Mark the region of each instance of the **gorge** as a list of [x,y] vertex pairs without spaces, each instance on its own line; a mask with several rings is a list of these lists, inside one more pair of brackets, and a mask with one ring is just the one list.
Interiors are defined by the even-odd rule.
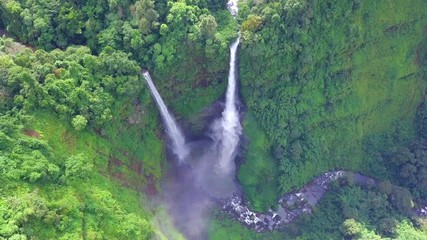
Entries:
[[427,238],[427,7],[424,0],[279,0],[275,1],[163,0],[89,0],[7,0],[0,3],[0,66],[0,239],[38,239],[273,240],[374,239],[419,240]]
[[[188,160],[186,167],[172,170],[178,171],[181,176],[172,180],[174,183],[166,183],[165,192],[173,192],[164,198],[169,200],[170,211],[175,218],[177,225],[185,234],[188,239],[197,239],[206,238],[205,234],[209,208],[215,204],[238,221],[257,232],[262,232],[282,229],[294,221],[302,214],[311,214],[314,208],[326,192],[330,184],[335,181],[349,178],[354,179],[354,184],[363,187],[371,185],[379,189],[380,182],[370,177],[349,171],[331,171],[325,173],[306,184],[303,188],[284,194],[278,201],[277,210],[270,210],[266,213],[262,213],[251,211],[243,199],[241,191],[237,181],[235,159],[242,131],[241,121],[239,117],[237,93],[237,85],[238,74],[236,66],[237,60],[237,52],[240,41],[240,31],[239,36],[230,46],[230,59],[227,90],[226,90],[224,107],[220,118],[215,119],[211,124],[209,133],[205,133],[213,141],[202,147],[198,143],[192,147],[205,149],[197,155],[189,153],[195,150],[187,147],[193,143],[184,144],[186,141],[177,124],[169,112],[156,89],[148,72],[143,73],[147,81],[159,108],[169,137],[172,141],[172,151],[177,155],[180,162],[186,157],[195,159]],[[226,6],[235,19],[238,13],[237,0],[228,2]],[[419,203],[412,211],[418,216],[423,217],[427,216],[426,207]]]
[[[194,158],[193,154],[188,154],[187,146],[192,144],[185,145],[186,141],[176,122],[169,112],[155,87],[151,78],[148,72],[143,73],[161,113],[167,133],[172,143],[172,150],[178,157],[179,163],[185,163],[189,166],[179,166],[174,171],[180,171],[179,175],[184,174],[181,178],[172,180],[173,183],[166,183],[167,195],[164,199],[169,199],[170,211],[175,218],[175,222],[180,222],[179,226],[189,239],[199,239],[204,238],[205,230],[206,215],[209,210],[209,202],[213,199],[230,199],[238,190],[235,173],[236,169],[235,158],[239,144],[240,137],[242,130],[237,106],[238,102],[237,98],[238,94],[236,89],[238,76],[236,68],[237,58],[237,54],[240,38],[239,36],[230,46],[230,59],[227,90],[225,96],[224,108],[220,117],[214,120],[209,128],[209,135],[212,141],[207,147],[204,147],[205,151],[195,157],[197,159],[192,159],[187,162],[184,158]],[[235,19],[237,15],[237,1],[228,3],[228,8]],[[176,199],[184,199],[183,202]]]

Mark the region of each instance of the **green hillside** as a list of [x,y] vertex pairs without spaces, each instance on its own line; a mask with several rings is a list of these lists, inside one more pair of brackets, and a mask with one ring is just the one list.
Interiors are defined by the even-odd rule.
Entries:
[[[426,4],[422,1],[330,1],[289,1],[285,3],[254,4],[249,2],[241,5],[248,15],[242,26],[256,18],[263,19],[257,28],[244,31],[242,35],[246,41],[241,50],[240,69],[244,100],[258,123],[248,120],[248,124],[254,125],[249,132],[259,124],[269,140],[260,145],[256,143],[249,151],[249,155],[266,154],[265,149],[269,149],[270,157],[257,158],[263,162],[269,161],[279,169],[278,182],[282,193],[303,185],[314,176],[333,168],[353,170],[378,176],[373,161],[367,154],[365,142],[368,137],[397,132],[404,140],[415,137],[413,122],[416,110],[423,101],[426,87],[424,58],[427,39],[425,29],[427,25]],[[239,175],[241,180],[252,179],[245,185],[249,196],[257,209],[266,209],[276,198],[268,188],[263,188],[264,180],[278,174],[269,166],[255,160],[247,162],[247,168],[262,165],[256,177],[251,173]],[[258,199],[258,195],[265,196],[265,200]],[[256,194],[265,190],[267,194]]]
[[343,169],[361,173],[381,180],[381,187],[356,186],[350,178],[336,183],[313,210],[278,232],[255,233],[216,208],[212,208],[206,230],[207,239],[427,239],[427,222],[413,213],[411,207],[427,203],[427,74],[427,3],[423,0],[317,0],[239,1],[239,14],[236,22],[227,10],[225,1],[205,0],[152,1],[148,0],[1,0],[0,5],[0,36],[0,68],[0,239],[185,239],[174,226],[169,213],[158,199],[164,193],[163,184],[171,168],[166,155],[167,137],[156,106],[140,70],[148,70],[165,102],[187,134],[199,138],[205,125],[203,112],[225,95],[229,63],[229,46],[240,30],[241,42],[238,55],[239,94],[241,101],[243,135],[236,178],[251,209],[264,212],[276,208],[279,196],[302,187],[315,177],[330,170]]
[[[155,183],[161,176],[161,162],[157,158],[162,157],[163,144],[157,134],[157,124],[153,109],[149,107],[150,99],[147,92],[137,99],[139,103],[135,105],[131,103],[135,96],[119,80],[140,82],[138,67],[131,73],[135,63],[119,52],[97,57],[90,54],[89,48],[70,48],[65,51],[56,50],[49,53],[42,50],[32,51],[8,39],[0,39],[1,99],[2,114],[0,122],[1,136],[1,205],[0,237],[8,239],[25,239],[24,236],[42,239],[97,239],[148,238],[153,235],[148,209],[143,208],[141,196],[136,190],[149,192],[156,189]],[[123,68],[115,74],[114,79],[106,77],[107,72],[94,71],[93,67],[100,68],[119,63],[120,59],[129,66],[128,72]],[[135,111],[148,112],[131,121]],[[109,83],[104,81],[110,81],[110,88],[101,88]],[[136,88],[134,94],[142,92]],[[129,95],[117,93],[126,91]],[[133,144],[138,141],[146,144]]]

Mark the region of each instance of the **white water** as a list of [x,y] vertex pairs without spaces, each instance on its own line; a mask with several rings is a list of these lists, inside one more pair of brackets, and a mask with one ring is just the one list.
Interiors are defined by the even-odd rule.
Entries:
[[[230,198],[238,191],[235,174],[236,167],[234,161],[242,130],[240,123],[239,114],[237,107],[238,100],[236,90],[236,67],[237,51],[240,40],[238,37],[235,42],[230,46],[230,66],[228,80],[228,84],[225,101],[225,106],[220,118],[216,119],[211,126],[213,142],[206,140],[204,144],[189,143],[186,147],[185,141],[177,126],[168,112],[164,104],[154,86],[148,73],[144,74],[158,104],[168,130],[169,135],[172,140],[173,148],[178,156],[185,156],[178,158],[183,159],[189,151],[186,149],[191,149],[191,154],[187,158],[187,163],[191,165],[191,168],[176,168],[177,177],[168,182],[166,186],[170,185],[170,189],[166,191],[166,194],[171,196],[170,209],[181,230],[183,230],[188,239],[204,239],[203,234],[206,229],[207,219],[206,215],[211,207],[210,202],[211,197],[222,199]],[[226,5],[235,19],[237,16],[237,0],[232,0]]]
[[161,97],[156,88],[148,72],[144,72],[144,76],[148,84],[154,98],[159,108],[162,117],[165,124],[167,133],[172,143],[172,150],[179,160],[179,163],[182,163],[185,159],[189,152],[189,151],[186,145],[186,141],[184,136],[181,130],[178,126],[173,117],[169,112]]
[[[239,114],[237,109],[236,84],[237,78],[236,67],[237,51],[240,40],[239,36],[234,43],[230,47],[230,65],[228,79],[228,83],[226,95],[225,108],[222,114],[222,118],[215,122],[213,126],[214,139],[219,147],[219,170],[220,172],[227,175],[235,172],[235,165],[234,160],[242,131],[242,127],[240,123]],[[227,4],[228,9],[235,19],[238,13],[238,8],[237,4],[238,0],[230,0]]]
[[238,14],[238,0],[232,0],[228,1],[227,5],[227,9],[228,9],[235,19],[236,19],[236,18]]
[[215,122],[213,128],[214,134],[214,138],[219,146],[219,170],[223,173],[227,174],[235,170],[234,159],[236,155],[236,150],[238,146],[242,129],[236,104],[237,103],[236,90],[236,60],[237,50],[240,39],[239,37],[230,47],[230,66],[228,78],[228,84],[226,96],[225,108],[222,114],[222,118]]

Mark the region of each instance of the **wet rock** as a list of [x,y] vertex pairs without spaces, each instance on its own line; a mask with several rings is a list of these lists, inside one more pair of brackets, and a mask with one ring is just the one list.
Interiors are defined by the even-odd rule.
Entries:
[[[302,213],[312,213],[312,209],[323,196],[327,189],[329,184],[347,175],[350,172],[338,171],[332,171],[323,174],[309,183],[300,190],[285,194],[278,201],[279,208],[278,212],[270,210],[265,213],[252,212],[247,206],[249,205],[244,202],[240,196],[236,194],[231,199],[224,199],[220,201],[222,205],[222,209],[246,226],[258,232],[261,232],[275,230],[287,225],[299,217]],[[357,183],[361,185],[377,184],[374,179],[369,177],[358,174],[356,174]],[[413,211],[419,216],[427,217],[427,205],[419,208]]]

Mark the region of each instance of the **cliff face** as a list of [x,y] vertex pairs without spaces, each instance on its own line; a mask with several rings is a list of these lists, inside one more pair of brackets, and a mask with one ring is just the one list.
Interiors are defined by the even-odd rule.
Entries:
[[[242,6],[242,15],[247,14],[241,26],[248,26],[242,31],[243,45],[241,50],[240,69],[243,96],[248,108],[271,141],[265,141],[264,147],[257,144],[249,150],[249,156],[269,149],[271,156],[267,161],[279,165],[279,182],[282,192],[301,185],[314,176],[328,169],[339,168],[373,172],[369,167],[372,161],[367,158],[365,140],[370,136],[396,132],[411,137],[414,133],[412,123],[418,106],[422,103],[426,85],[424,71],[427,17],[427,7],[423,1],[369,1],[365,0],[343,1],[333,0],[323,1],[309,0],[266,3],[249,3]],[[265,171],[257,176],[259,183],[275,171]],[[246,191],[252,191],[259,185],[246,183]],[[245,186],[245,174],[241,178]],[[255,160],[243,164],[251,165]],[[263,169],[273,169],[264,165]]]

